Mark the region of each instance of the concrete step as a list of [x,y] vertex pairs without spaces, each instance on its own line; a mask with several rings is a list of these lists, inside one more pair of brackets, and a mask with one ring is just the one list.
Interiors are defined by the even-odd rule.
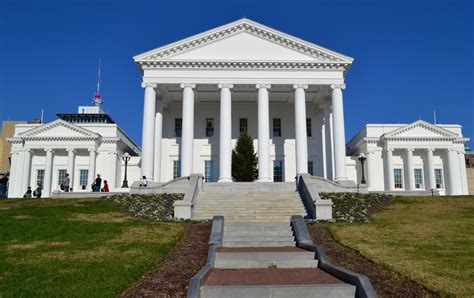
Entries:
[[295,251],[244,251],[246,250],[240,252],[236,251],[226,252],[216,252],[216,261],[238,261],[261,260],[288,261],[292,260],[307,261],[313,261],[315,257],[315,253],[310,251],[301,251],[303,252]]
[[225,235],[228,237],[236,237],[241,236],[239,237],[256,236],[293,236],[293,232],[290,230],[269,230],[262,229],[258,230],[225,230]]
[[223,246],[226,247],[276,247],[291,246],[295,246],[295,242],[293,241],[232,241],[224,240],[223,242]]
[[255,241],[262,242],[266,241],[270,242],[281,241],[294,241],[294,237],[293,235],[289,236],[280,236],[282,235],[274,236],[259,236],[261,235],[255,236],[230,236],[225,233],[224,234],[224,241],[249,241],[253,242]]
[[230,297],[235,298],[239,297],[252,298],[261,298],[270,297],[274,298],[279,297],[297,297],[301,298],[308,297],[355,297],[355,286],[344,284],[330,285],[332,284],[325,284],[321,285],[260,285],[252,286],[246,285],[238,286],[205,286],[201,287],[201,297],[206,298],[215,298]]

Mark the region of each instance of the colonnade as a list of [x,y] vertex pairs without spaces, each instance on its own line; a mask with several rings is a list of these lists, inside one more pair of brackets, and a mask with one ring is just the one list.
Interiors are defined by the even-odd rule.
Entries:
[[[159,169],[161,161],[155,160],[155,156],[161,156],[161,139],[163,127],[163,120],[160,100],[156,100],[156,93],[157,83],[143,83],[144,93],[144,104],[142,142],[142,156],[141,167],[142,175],[151,180],[159,181]],[[342,90],[346,89],[344,84],[330,84],[332,112],[325,107],[325,119],[330,119],[331,125],[326,125],[326,145],[333,149],[333,154],[328,154],[328,158],[334,158],[334,162],[327,163],[327,167],[334,168],[331,175],[336,181],[347,179],[346,170],[345,135]],[[232,92],[233,84],[220,83],[216,85],[220,90],[220,124],[219,147],[219,182],[232,182],[231,168],[232,160],[232,138],[231,134],[232,104]],[[272,177],[270,161],[270,130],[269,107],[269,94],[271,90],[271,85],[267,83],[260,83],[255,85],[258,96],[257,100],[258,114],[258,182],[272,182]],[[184,83],[179,85],[182,89],[182,118],[181,155],[181,176],[188,176],[192,173],[193,165],[194,115],[194,90],[197,84]],[[294,84],[295,126],[296,160],[296,174],[308,173],[308,152],[306,122],[306,90],[309,86],[305,84]],[[157,110],[156,104],[160,105]],[[155,154],[156,150],[160,154]]]

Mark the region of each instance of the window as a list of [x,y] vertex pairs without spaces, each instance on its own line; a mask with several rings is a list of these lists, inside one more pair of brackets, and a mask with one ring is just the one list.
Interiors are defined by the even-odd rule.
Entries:
[[308,161],[308,173],[312,176],[314,176],[313,171],[313,161]]
[[394,169],[394,183],[395,189],[402,189],[403,187],[402,173],[402,169]]
[[88,170],[82,169],[81,169],[79,173],[79,183],[81,187],[81,189],[85,190],[87,188],[88,180]]
[[173,161],[173,179],[177,179],[176,178],[180,177],[181,173],[181,166],[180,161],[175,161],[177,160]]
[[206,118],[206,137],[213,137],[214,133],[214,119],[212,118]]
[[66,177],[67,170],[63,169],[60,169],[58,172],[58,184],[59,186],[62,185]]
[[182,118],[175,118],[175,137],[181,137],[182,135]]
[[205,182],[213,182],[214,180],[213,174],[214,172],[214,163],[212,160],[208,160],[206,161],[205,162],[205,174],[204,176]]
[[273,118],[273,137],[281,137],[281,119],[279,118]]
[[442,189],[443,187],[443,178],[442,169],[435,169],[435,176],[436,188],[438,189]]
[[312,135],[311,122],[311,118],[307,118],[306,121],[306,127],[307,137],[311,137]]
[[37,186],[41,185],[42,187],[44,182],[44,178],[45,170],[43,169],[39,169],[38,171],[37,169],[36,182]]
[[423,188],[423,184],[422,169],[414,169],[415,181],[415,188],[417,189],[421,189]]
[[273,163],[273,181],[276,182],[282,182],[283,180],[283,166],[282,161],[278,160],[275,160]]
[[239,136],[245,135],[243,134],[246,133],[248,134],[248,123],[247,118],[240,118],[239,121]]

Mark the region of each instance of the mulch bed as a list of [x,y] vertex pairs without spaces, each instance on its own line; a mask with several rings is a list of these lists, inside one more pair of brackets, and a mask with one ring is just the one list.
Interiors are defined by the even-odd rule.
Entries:
[[320,245],[324,248],[330,262],[334,264],[367,276],[371,282],[377,294],[383,297],[440,297],[437,294],[432,292],[415,282],[402,276],[398,273],[389,270],[368,260],[355,251],[341,245],[333,239],[325,224],[313,224],[308,226],[313,242]]
[[158,268],[148,273],[144,276],[131,288],[121,295],[121,297],[161,297],[165,298],[186,297],[189,280],[206,264],[207,258],[209,237],[211,228],[211,223],[206,224],[188,224],[183,238],[163,261]]

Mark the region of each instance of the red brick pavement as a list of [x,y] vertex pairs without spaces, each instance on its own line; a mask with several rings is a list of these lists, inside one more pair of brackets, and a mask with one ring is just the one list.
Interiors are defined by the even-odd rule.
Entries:
[[317,268],[303,268],[287,269],[266,268],[262,269],[213,269],[208,276],[205,285],[210,286],[246,285],[297,285],[320,284],[339,284],[344,282],[325,272]]

